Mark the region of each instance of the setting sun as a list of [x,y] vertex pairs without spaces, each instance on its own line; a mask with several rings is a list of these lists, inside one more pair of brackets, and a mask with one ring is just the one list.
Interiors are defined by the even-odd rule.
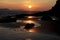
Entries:
[[31,4],[30,6],[29,4],[28,8],[32,8]]
[[12,11],[12,9],[16,10],[19,9],[25,11],[47,11],[51,9],[53,7],[54,7],[57,1],[58,0],[0,0],[0,10],[1,8],[5,9],[3,8],[11,9]]

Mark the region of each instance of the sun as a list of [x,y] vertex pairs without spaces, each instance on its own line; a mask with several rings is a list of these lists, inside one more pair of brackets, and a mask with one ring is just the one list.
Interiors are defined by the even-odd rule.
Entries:
[[28,8],[32,8],[32,5],[29,5]]

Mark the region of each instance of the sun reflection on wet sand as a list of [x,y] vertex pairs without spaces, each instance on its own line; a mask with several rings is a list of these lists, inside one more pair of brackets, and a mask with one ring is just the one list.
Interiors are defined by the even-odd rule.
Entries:
[[29,23],[30,24],[35,22],[32,20],[24,20],[24,23]]
[[29,16],[26,18],[35,18],[35,16]]
[[27,38],[24,40],[33,40],[31,38]]
[[28,30],[28,32],[36,32],[36,30],[35,29],[32,29]]

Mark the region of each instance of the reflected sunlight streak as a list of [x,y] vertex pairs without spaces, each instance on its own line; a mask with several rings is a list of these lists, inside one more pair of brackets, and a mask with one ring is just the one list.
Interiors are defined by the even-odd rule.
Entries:
[[31,20],[25,20],[23,22],[25,23],[29,23],[30,24],[35,22]]
[[36,32],[36,30],[35,29],[32,29],[28,30],[28,32]]

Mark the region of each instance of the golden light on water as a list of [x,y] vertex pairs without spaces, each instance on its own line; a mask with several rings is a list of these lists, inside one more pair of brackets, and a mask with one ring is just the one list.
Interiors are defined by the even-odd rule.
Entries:
[[34,16],[28,16],[28,18],[34,18]]
[[29,23],[30,24],[35,22],[32,20],[24,20],[24,23]]
[[35,29],[31,29],[27,32],[36,32],[36,30]]

